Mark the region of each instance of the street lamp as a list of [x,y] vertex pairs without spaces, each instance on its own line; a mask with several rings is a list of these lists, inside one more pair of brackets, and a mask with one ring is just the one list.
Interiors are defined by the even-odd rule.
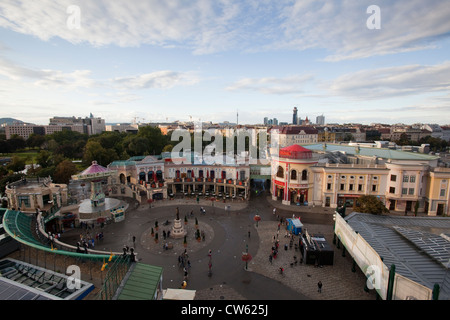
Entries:
[[248,270],[248,261],[251,261],[252,259],[251,253],[250,255],[248,252],[248,245],[246,245],[246,251],[242,253],[242,260],[245,261],[246,265],[245,263],[245,270]]
[[257,214],[255,214],[254,219],[256,221],[256,225],[258,228],[258,223],[261,219],[261,217]]

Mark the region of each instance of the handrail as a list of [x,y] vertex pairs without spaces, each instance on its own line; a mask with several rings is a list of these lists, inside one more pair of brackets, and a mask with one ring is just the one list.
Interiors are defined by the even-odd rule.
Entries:
[[[116,259],[116,257],[121,255],[124,253],[102,253],[98,253],[102,251],[88,250],[91,252],[97,252],[93,254],[89,253],[89,254],[68,251],[66,250],[59,250],[55,248],[48,247],[42,244],[37,243],[34,239],[29,239],[29,237],[26,233],[22,232],[19,227],[20,223],[18,222],[20,211],[7,210],[4,215],[3,220],[3,225],[4,229],[11,237],[20,242],[26,245],[40,250],[57,254],[79,258],[98,259]],[[54,241],[63,247],[72,247],[76,249],[75,247],[66,244],[57,240]],[[16,234],[14,230],[10,227],[14,226],[20,234]],[[48,238],[48,235],[44,232],[40,232],[44,235]],[[39,226],[40,231],[41,231],[41,226]]]

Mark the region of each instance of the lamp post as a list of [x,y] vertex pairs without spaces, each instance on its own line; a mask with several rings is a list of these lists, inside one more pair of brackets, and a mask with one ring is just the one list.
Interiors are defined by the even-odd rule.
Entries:
[[246,251],[242,253],[242,260],[245,261],[245,270],[248,270],[248,261],[252,260],[252,258],[251,254],[248,253],[248,245],[246,245]]
[[257,214],[255,214],[254,219],[256,222],[256,227],[258,227],[258,223],[261,219],[261,217]]

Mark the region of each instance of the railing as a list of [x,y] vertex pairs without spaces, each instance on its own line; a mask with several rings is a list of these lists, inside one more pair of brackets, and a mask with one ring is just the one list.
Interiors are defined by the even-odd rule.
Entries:
[[110,264],[112,266],[109,266],[109,262],[106,266],[105,263],[102,269],[107,270],[102,288],[100,290],[97,295],[96,300],[112,300],[130,267],[130,255],[122,255]]

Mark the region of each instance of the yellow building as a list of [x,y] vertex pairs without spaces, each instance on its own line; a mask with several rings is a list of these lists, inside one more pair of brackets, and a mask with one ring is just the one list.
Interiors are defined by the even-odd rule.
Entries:
[[425,204],[425,211],[428,212],[428,215],[440,216],[444,215],[448,216],[450,213],[449,205],[450,203],[450,186],[449,188],[450,180],[450,168],[436,167],[430,169],[428,179]]

